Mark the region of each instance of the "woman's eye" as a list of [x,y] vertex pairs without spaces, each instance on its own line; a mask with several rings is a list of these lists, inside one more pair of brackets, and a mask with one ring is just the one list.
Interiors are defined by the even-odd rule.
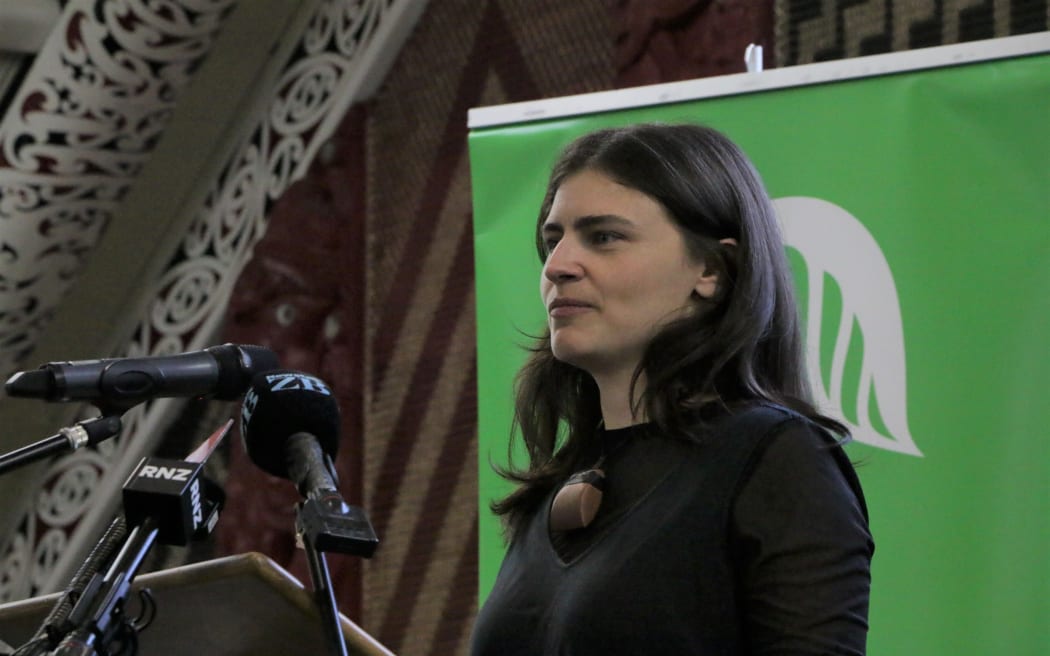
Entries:
[[591,236],[592,243],[599,245],[605,245],[614,242],[622,237],[618,233],[607,231],[596,231]]
[[546,253],[550,254],[558,244],[558,239],[551,238],[544,241],[544,248]]

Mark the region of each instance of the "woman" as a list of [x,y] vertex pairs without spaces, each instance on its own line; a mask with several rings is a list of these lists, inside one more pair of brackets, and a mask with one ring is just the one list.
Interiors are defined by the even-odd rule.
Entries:
[[525,654],[864,654],[872,545],[861,487],[839,443],[849,435],[843,425],[818,413],[809,403],[790,275],[771,203],[754,168],[740,150],[716,130],[691,125],[640,125],[594,132],[571,143],[554,167],[537,225],[537,246],[542,263],[541,294],[548,313],[548,329],[517,378],[516,420],[530,458],[528,469],[502,472],[520,486],[492,508],[503,517],[510,540],[508,554],[475,627],[471,652],[477,656]]

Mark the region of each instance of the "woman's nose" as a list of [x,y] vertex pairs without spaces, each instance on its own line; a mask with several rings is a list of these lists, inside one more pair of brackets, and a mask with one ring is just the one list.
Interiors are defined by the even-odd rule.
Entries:
[[552,282],[565,282],[580,278],[583,274],[583,267],[579,257],[579,251],[569,240],[562,238],[549,254],[544,264],[543,273],[546,278]]

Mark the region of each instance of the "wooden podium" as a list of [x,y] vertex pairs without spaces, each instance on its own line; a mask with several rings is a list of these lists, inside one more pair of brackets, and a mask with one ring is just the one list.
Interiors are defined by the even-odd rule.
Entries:
[[[320,615],[311,595],[295,578],[263,554],[247,553],[136,576],[133,589],[149,588],[156,602],[157,610],[153,623],[140,634],[139,653],[145,656],[281,656],[305,654],[323,656],[328,654]],[[37,630],[60,596],[55,594],[0,605],[0,639],[15,647],[25,643]],[[348,653],[363,656],[394,656],[344,615],[340,617]],[[134,607],[138,606],[137,595],[128,602]]]

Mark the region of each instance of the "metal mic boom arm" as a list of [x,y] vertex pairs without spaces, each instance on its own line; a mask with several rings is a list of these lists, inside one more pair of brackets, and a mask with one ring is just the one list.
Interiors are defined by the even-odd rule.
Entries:
[[84,446],[94,445],[116,435],[121,431],[122,425],[120,416],[108,415],[82,421],[72,426],[62,428],[57,434],[11,452],[0,457],[0,474],[53,455],[74,451]]

